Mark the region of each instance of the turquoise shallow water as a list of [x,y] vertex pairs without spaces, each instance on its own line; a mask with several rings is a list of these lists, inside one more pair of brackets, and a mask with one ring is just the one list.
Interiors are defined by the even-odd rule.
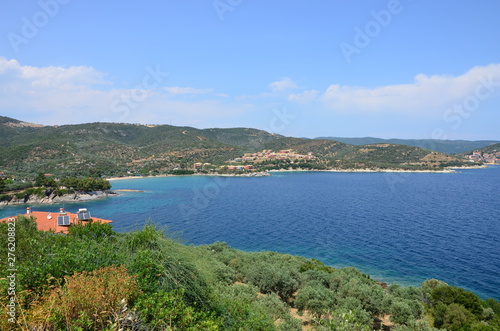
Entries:
[[[114,220],[113,226],[116,231],[126,231],[140,227],[149,219],[180,233],[186,243],[201,244],[223,241],[236,248],[251,251],[270,250],[316,258],[332,266],[354,266],[376,279],[392,283],[417,284],[428,278],[438,278],[450,284],[472,290],[483,298],[490,297],[500,300],[500,196],[498,192],[500,181],[500,166],[477,170],[466,170],[452,174],[408,173],[404,174],[299,172],[275,173],[272,177],[249,178],[206,177],[201,176],[133,179],[113,181],[113,189],[137,189],[145,192],[122,192],[121,196],[82,204],[68,204],[64,207],[71,212],[85,206],[96,216]],[[25,205],[0,209],[0,217],[23,212]],[[59,205],[32,207],[38,210],[58,211]]]

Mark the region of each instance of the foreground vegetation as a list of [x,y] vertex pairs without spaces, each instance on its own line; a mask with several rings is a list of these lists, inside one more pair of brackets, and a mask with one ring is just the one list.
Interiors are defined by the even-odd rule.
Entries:
[[[500,303],[490,299],[483,301],[472,293],[436,280],[425,281],[420,287],[401,287],[395,284],[385,289],[368,276],[353,268],[336,269],[326,266],[317,260],[270,252],[249,253],[233,249],[223,243],[195,247],[182,245],[151,223],[141,230],[127,233],[114,233],[109,224],[91,223],[85,226],[72,226],[68,235],[37,231],[35,222],[31,219],[20,216],[15,226],[15,279],[18,304],[15,312],[16,324],[9,322],[7,313],[10,294],[8,289],[12,279],[8,278],[7,245],[5,239],[0,249],[1,263],[0,298],[2,309],[0,329],[37,330],[301,330],[305,323],[315,330],[365,330],[380,329],[382,318],[395,330],[496,330],[500,329]],[[0,223],[0,230],[4,237],[8,231],[8,224]]]

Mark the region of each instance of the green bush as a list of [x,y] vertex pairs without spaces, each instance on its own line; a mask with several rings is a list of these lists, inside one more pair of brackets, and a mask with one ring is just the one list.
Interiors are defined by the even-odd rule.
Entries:
[[60,180],[60,185],[79,191],[86,192],[99,191],[103,191],[108,190],[112,187],[108,180],[100,178],[81,178],[69,177],[65,177]]
[[398,302],[394,302],[391,308],[391,320],[392,322],[397,324],[408,325],[412,322],[414,321],[414,315],[412,310],[409,305],[405,302],[397,301]]
[[170,292],[160,291],[154,293],[150,293],[139,298],[134,308],[138,313],[143,325],[147,325],[147,330],[190,330],[194,331],[201,330],[213,331],[217,330],[221,330],[222,319],[213,313],[208,312],[198,311],[193,307],[188,305],[184,300],[184,290],[178,290]]
[[453,303],[448,305],[445,312],[444,319],[443,327],[451,331],[455,331],[467,329],[471,327],[471,325],[477,321],[473,313],[472,313],[462,305],[457,303]]
[[26,195],[24,192],[19,192],[21,193],[16,193],[15,196],[17,199],[24,199]]
[[335,302],[335,298],[334,293],[317,283],[308,285],[300,289],[297,294],[296,298],[294,302],[295,306],[300,312],[307,310],[316,318],[319,319],[330,310],[334,306]]
[[247,281],[258,287],[261,292],[265,294],[274,293],[278,294],[284,301],[288,300],[299,287],[299,277],[298,273],[285,267],[265,262],[260,262],[253,266],[246,275]]
[[319,282],[323,287],[328,288],[330,287],[330,282],[332,277],[330,273],[323,271],[322,271],[315,269],[309,269],[301,274],[301,283],[303,284],[307,284],[310,282]]
[[482,316],[483,310],[482,304],[480,298],[476,295],[471,292],[465,290],[461,288],[450,286],[438,286],[432,290],[431,295],[431,304],[444,303],[442,304],[449,305],[455,303],[461,305],[475,315],[480,318]]
[[224,316],[223,327],[224,330],[240,330],[244,331],[263,330],[261,331],[275,330],[274,317],[266,311],[262,305],[258,305],[257,291],[256,287],[243,284],[236,284],[231,286],[219,287],[216,289],[216,293],[219,315]]

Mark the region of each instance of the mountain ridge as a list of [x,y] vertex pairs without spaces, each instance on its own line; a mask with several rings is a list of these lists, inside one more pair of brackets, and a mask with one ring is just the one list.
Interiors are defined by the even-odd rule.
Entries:
[[[460,159],[445,154],[411,146],[388,144],[374,144],[359,146],[328,139],[314,139],[289,137],[251,128],[219,128],[199,129],[186,126],[129,124],[125,123],[105,123],[101,122],[50,126],[31,124],[6,117],[0,117],[0,138],[3,143],[0,147],[0,171],[25,174],[36,173],[41,169],[55,174],[64,175],[98,176],[103,175],[121,175],[132,172],[141,172],[145,174],[166,173],[175,169],[193,169],[193,163],[209,163],[219,166],[225,165],[229,160],[241,158],[244,153],[253,153],[265,150],[293,150],[304,155],[311,153],[316,157],[313,161],[275,160],[265,163],[266,169],[286,168],[329,169],[335,168],[406,169],[425,169],[438,170],[451,165],[463,165]],[[260,163],[253,163],[258,167],[264,166]]]
[[390,139],[371,137],[318,137],[317,139],[326,139],[343,142],[348,144],[357,145],[362,145],[378,143],[386,143],[404,145],[418,147],[444,153],[449,154],[457,154],[467,152],[490,145],[497,143],[500,143],[500,141],[490,140],[479,140],[475,141],[465,140],[452,140],[430,139],[408,139],[390,138]]

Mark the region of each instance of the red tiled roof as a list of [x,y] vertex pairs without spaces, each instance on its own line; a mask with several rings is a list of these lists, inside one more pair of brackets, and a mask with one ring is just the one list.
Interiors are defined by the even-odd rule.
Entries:
[[[69,226],[61,226],[57,224],[57,216],[59,216],[59,212],[46,212],[32,211],[28,213],[28,211],[22,216],[33,216],[37,224],[37,229],[40,231],[53,231],[57,233],[68,233]],[[90,221],[79,221],[77,215],[77,214],[64,211],[65,215],[68,215],[70,219],[70,224],[84,224]],[[94,217],[90,217],[92,222],[110,223],[113,221]],[[6,222],[12,218],[17,218],[17,216],[5,217],[7,218],[0,219],[0,222]]]

